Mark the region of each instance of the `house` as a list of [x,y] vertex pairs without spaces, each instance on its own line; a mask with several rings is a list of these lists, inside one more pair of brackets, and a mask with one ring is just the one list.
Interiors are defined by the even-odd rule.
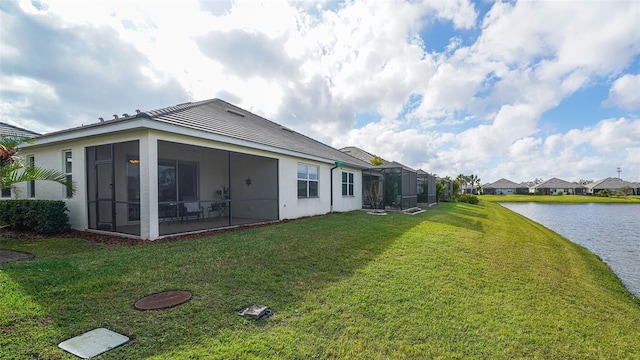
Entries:
[[[365,194],[365,202],[363,207],[393,210],[404,210],[417,207],[418,199],[417,171],[400,163],[392,161],[379,166],[371,167],[363,171],[363,187]],[[379,199],[381,200],[376,207],[374,203]]]
[[[17,136],[27,138],[32,138],[40,135],[38,133],[15,126],[8,124],[9,123],[0,122],[0,137],[11,136]],[[18,194],[12,193],[12,189],[8,188],[2,188],[0,191],[0,199],[9,199]],[[30,157],[28,160],[31,161]]]
[[444,185],[444,189],[440,199],[437,200],[439,201],[448,201],[454,195],[453,190],[453,181],[446,178],[436,177],[436,181],[442,183],[440,184]]
[[[402,164],[381,159],[383,164],[364,171],[363,176],[364,203],[362,208],[371,208],[395,210],[405,210],[419,205],[428,207],[437,203],[436,180],[434,176],[422,170],[415,170]],[[375,155],[357,147],[350,146],[339,150],[370,164]],[[379,202],[376,207],[375,202]]]
[[17,136],[29,138],[32,138],[40,135],[41,134],[12,125],[6,123],[0,122],[0,136]]
[[[350,155],[368,163],[369,165],[376,156],[360,148],[352,146],[348,146],[350,147],[345,147],[340,149],[340,151],[344,152]],[[390,163],[387,160],[380,158],[381,159],[383,164]]]
[[608,191],[612,195],[622,188],[626,187],[630,188],[629,195],[637,195],[640,193],[638,191],[640,187],[637,183],[628,182],[619,178],[609,177],[586,185],[589,194],[595,195],[602,191]]
[[362,172],[371,165],[329,146],[219,99],[196,101],[149,111],[126,114],[91,124],[38,136],[35,143],[24,146],[22,154],[32,158],[36,166],[61,170],[75,182],[78,192],[71,194],[58,184],[37,181],[34,189],[22,192],[29,198],[64,200],[68,208],[72,229],[101,231],[152,240],[168,235],[217,228],[274,221],[329,213],[333,211],[350,211],[362,208]]
[[586,194],[587,188],[584,186],[574,182],[570,182],[557,178],[553,178],[546,181],[535,186],[534,187],[535,194],[540,195],[582,195]]
[[524,185],[515,183],[515,182],[503,178],[492,183],[487,184],[483,186],[483,193],[486,194],[498,195],[509,194],[529,194],[529,188]]
[[417,202],[419,206],[424,206],[428,207],[437,204],[437,200],[436,177],[433,175],[428,173],[421,169],[417,170]]

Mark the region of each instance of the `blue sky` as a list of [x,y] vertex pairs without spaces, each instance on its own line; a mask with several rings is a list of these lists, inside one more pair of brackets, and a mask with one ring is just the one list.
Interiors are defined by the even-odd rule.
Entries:
[[617,175],[616,167],[623,167],[622,178],[640,182],[640,3],[636,1],[416,1],[171,1],[159,2],[141,1],[82,2],[40,1],[0,1],[0,121],[44,133],[98,121],[102,117],[169,106],[189,101],[219,97],[335,147],[357,146],[382,157],[439,175],[476,174],[486,183],[504,177],[516,182],[557,177],[568,180],[597,179]]

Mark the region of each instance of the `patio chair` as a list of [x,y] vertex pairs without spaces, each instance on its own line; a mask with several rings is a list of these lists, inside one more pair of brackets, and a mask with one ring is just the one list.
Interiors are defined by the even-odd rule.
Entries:
[[219,219],[220,218],[226,214],[228,203],[225,201],[221,201],[223,202],[218,202],[212,203],[209,209],[208,210],[210,214],[213,213],[217,213]]
[[197,201],[192,202],[186,202],[180,203],[180,218],[182,223],[186,219],[187,223],[190,217],[196,217],[196,221],[200,220],[201,216],[203,219],[203,209]]

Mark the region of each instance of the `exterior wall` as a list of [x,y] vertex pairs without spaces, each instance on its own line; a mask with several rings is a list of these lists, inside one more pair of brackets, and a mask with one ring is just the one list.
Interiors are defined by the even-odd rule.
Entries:
[[[321,162],[305,160],[292,157],[285,157],[280,159],[279,165],[279,211],[281,219],[287,219],[324,214],[330,212],[330,165]],[[297,168],[299,163],[318,166],[318,198],[298,198],[297,193]]]
[[511,188],[496,188],[496,194],[505,194],[503,195],[510,194],[516,194],[515,189]]
[[[362,170],[345,167],[339,167],[331,171],[335,164],[323,159],[312,158],[307,159],[200,138],[150,129],[139,129],[114,133],[109,133],[78,139],[71,137],[67,141],[45,146],[26,147],[22,152],[23,156],[35,155],[35,166],[64,171],[64,151],[72,150],[72,177],[77,189],[72,199],[65,199],[65,188],[59,184],[51,182],[36,182],[36,199],[63,200],[68,206],[72,229],[88,230],[86,168],[85,147],[138,140],[140,145],[139,155],[140,159],[140,237],[144,239],[157,239],[159,235],[158,225],[157,170],[158,149],[157,142],[161,140],[272,158],[278,161],[278,175],[279,219],[289,219],[324,214],[334,211],[350,211],[362,208]],[[317,165],[319,169],[319,186],[317,198],[297,198],[297,167],[298,163]],[[342,196],[341,177],[343,169],[354,173],[354,196]],[[210,164],[200,167],[201,175],[216,176]],[[20,198],[27,198],[27,184],[19,184]],[[331,182],[333,174],[333,210],[331,206]],[[210,192],[214,189],[201,189],[200,193]],[[193,156],[179,156],[182,158],[194,160]]]
[[[35,159],[35,166],[39,167],[64,171],[64,151],[70,150],[72,154],[72,179],[75,184],[76,190],[72,198],[67,199],[65,187],[57,183],[46,181],[36,181],[36,199],[57,200],[63,200],[69,210],[70,224],[73,229],[84,230],[88,229],[87,210],[85,155],[85,147],[90,146],[135,140],[146,134],[145,130],[120,134],[111,134],[96,138],[78,139],[45,147],[27,147],[21,150],[21,155],[28,156],[33,155]],[[20,194],[19,198],[27,199],[27,183],[18,184]]]
[[[354,169],[343,166],[333,169],[333,207],[330,211],[343,212],[361,209],[363,201],[362,196],[362,170]],[[342,171],[350,172],[354,174],[354,192],[353,196],[346,196],[342,195]],[[334,167],[330,166],[329,172]]]

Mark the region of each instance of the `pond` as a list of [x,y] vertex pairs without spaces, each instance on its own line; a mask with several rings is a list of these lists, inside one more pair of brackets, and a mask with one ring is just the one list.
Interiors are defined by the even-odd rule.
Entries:
[[627,289],[640,298],[640,204],[606,204],[598,203],[576,204],[511,203],[500,203],[505,207],[543,225],[570,240],[586,248],[597,255],[615,272]]

